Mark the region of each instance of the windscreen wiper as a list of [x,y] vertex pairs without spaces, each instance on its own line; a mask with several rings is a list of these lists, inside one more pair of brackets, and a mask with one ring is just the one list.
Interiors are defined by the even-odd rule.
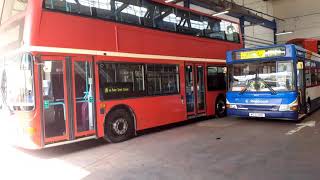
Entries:
[[250,79],[246,81],[246,85],[245,85],[244,89],[242,89],[239,93],[240,95],[247,91],[250,84],[248,83],[253,80],[251,79]]
[[277,94],[275,90],[269,85],[267,83],[265,80],[259,77],[257,77],[257,80],[259,80],[265,84],[267,88],[271,91],[272,94]]
[[247,86],[239,92],[240,95],[244,93],[246,90],[247,92],[248,87]]

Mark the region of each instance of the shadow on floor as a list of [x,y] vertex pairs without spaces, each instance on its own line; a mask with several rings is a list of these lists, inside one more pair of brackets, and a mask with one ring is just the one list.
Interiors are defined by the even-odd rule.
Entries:
[[[81,151],[86,150],[93,148],[98,148],[96,147],[107,145],[111,145],[102,138],[98,138],[100,139],[94,139],[75,143],[62,145],[39,150],[30,150],[17,147],[13,147],[17,150],[30,155],[35,156],[39,158],[46,159],[55,158],[69,154],[74,153]],[[139,136],[151,134],[164,131],[169,130],[176,128],[193,124],[199,122],[208,120],[214,118],[212,117],[200,117],[202,118],[198,118],[181,122],[176,123],[157,127],[144,130],[140,131],[137,133],[137,137]]]

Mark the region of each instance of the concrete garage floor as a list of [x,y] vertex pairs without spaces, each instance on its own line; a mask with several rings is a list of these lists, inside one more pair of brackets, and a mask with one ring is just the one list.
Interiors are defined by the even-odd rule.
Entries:
[[[247,180],[283,180],[320,179],[320,110],[311,116],[305,119],[302,123],[311,125],[316,121],[315,127],[307,127],[300,129],[295,123],[283,121],[257,120],[249,120],[232,118],[214,119],[191,123],[181,126],[144,134],[129,141],[117,144],[107,144],[99,140],[89,141],[37,151],[31,151],[10,147],[1,147],[1,165],[0,179],[13,179],[17,178],[32,179],[119,179],[125,180],[130,179],[148,180],[155,179],[199,179],[222,180],[226,179]],[[300,130],[295,132],[291,130]]]

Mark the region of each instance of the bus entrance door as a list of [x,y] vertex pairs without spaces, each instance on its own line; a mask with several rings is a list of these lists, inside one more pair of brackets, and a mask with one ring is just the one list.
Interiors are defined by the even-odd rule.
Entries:
[[73,84],[73,103],[74,115],[73,113],[74,119],[74,128],[75,136],[78,137],[86,136],[95,134],[95,127],[94,94],[93,65],[92,58],[88,57],[72,57],[72,77],[71,81]]
[[305,98],[305,92],[304,75],[304,70],[303,72],[304,66],[302,61],[298,61],[297,66],[297,87],[299,102],[299,114],[304,114],[306,113],[305,106],[306,99]]
[[41,86],[42,94],[42,123],[43,135],[44,143],[47,144],[60,141],[67,140],[69,139],[69,115],[68,111],[69,107],[67,101],[68,94],[67,90],[66,75],[66,61],[64,57],[60,57],[56,56],[52,57],[41,57],[42,63],[41,69],[42,87]]
[[70,57],[48,56],[41,56],[41,65],[40,73],[41,71],[42,111],[42,131],[44,144],[49,144],[62,141],[70,140],[74,140],[81,137],[93,135],[95,134],[94,108],[93,83],[93,79],[92,58],[82,57]]
[[185,67],[185,73],[186,91],[186,95],[187,115],[190,117],[197,116],[201,114],[205,113],[205,105],[206,107],[205,100],[205,86],[204,75],[205,69],[203,64],[186,64]]

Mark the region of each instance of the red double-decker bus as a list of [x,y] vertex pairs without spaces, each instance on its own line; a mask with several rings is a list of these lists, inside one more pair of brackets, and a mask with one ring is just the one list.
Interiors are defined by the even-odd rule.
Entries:
[[6,120],[12,127],[10,138],[16,137],[19,146],[30,148],[42,148],[94,138],[102,137],[111,142],[121,142],[132,137],[140,130],[186,120],[191,118],[214,115],[223,116],[225,112],[225,51],[242,47],[238,24],[234,22],[215,18],[181,7],[167,4],[161,1],[138,0],[6,0],[1,3],[0,50],[1,71],[0,75],[2,108],[10,112]]
[[320,40],[316,39],[300,38],[296,38],[298,39],[293,39],[287,42],[287,44],[294,44],[306,49],[315,53],[320,54]]

